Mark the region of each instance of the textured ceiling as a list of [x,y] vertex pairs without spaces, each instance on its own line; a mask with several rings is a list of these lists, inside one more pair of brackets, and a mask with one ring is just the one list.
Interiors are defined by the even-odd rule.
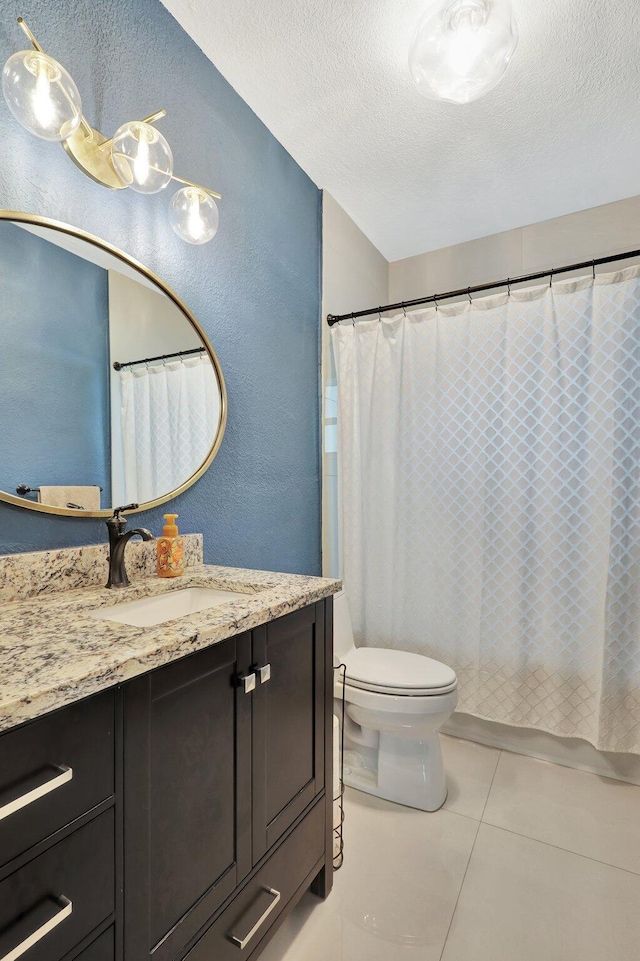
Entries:
[[514,0],[521,40],[502,84],[484,99],[463,107],[425,100],[412,83],[407,67],[407,44],[427,0],[163,0],[165,5],[318,186],[330,192],[389,261],[640,194],[640,0]]

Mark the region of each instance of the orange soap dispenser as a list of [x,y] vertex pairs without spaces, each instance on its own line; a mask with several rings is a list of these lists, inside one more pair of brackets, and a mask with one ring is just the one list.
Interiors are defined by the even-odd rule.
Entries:
[[176,577],[184,574],[184,542],[183,537],[179,535],[178,527],[176,523],[177,514],[164,514],[165,523],[162,536],[157,539],[157,574],[161,577]]

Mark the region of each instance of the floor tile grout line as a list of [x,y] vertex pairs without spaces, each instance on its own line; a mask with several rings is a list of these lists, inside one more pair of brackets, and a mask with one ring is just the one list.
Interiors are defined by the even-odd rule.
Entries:
[[452,814],[459,817],[476,822],[476,823],[480,823],[480,818],[469,814],[465,814],[459,811],[446,807],[446,802],[443,806],[435,812],[429,812],[432,813],[438,813],[441,811],[448,814]]
[[500,750],[494,770],[485,801],[480,819],[480,823],[484,823],[484,817],[490,796],[492,789],[496,776],[500,762],[502,758],[503,750]]
[[439,961],[442,961],[455,915],[465,882],[481,826],[481,822],[476,821],[477,827],[473,842],[469,855],[456,900],[447,929],[439,959]]
[[582,858],[607,867],[629,874],[634,877],[640,878],[640,871],[637,872],[585,854],[580,853],[550,842],[542,840],[527,834],[523,834],[488,821],[482,821],[481,823],[487,826],[511,835],[535,842],[569,854],[575,857]]
[[[464,886],[473,854],[482,824],[482,820],[486,806],[496,774],[502,753],[500,749],[483,809],[480,819],[476,821],[477,827],[473,843],[471,848],[454,907],[447,930],[440,955],[439,961],[442,961],[453,922]],[[477,819],[468,818],[472,821]]]
[[482,821],[488,800],[502,754],[502,750],[499,750],[498,756],[481,816],[478,820],[469,817],[470,820],[476,820],[477,826],[476,832],[462,880],[460,886],[454,907],[447,930],[440,955],[439,961],[442,961],[451,929],[466,879],[469,868],[483,821]]

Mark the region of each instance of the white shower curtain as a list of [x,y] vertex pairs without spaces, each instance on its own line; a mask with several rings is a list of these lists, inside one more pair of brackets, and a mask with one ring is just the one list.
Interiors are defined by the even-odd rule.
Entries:
[[495,721],[586,739],[602,750],[640,752],[640,268],[630,268],[616,274],[560,283],[469,302],[331,329],[338,377],[339,467],[342,565],[358,644],[392,647],[434,656],[453,666],[459,676],[459,711]]
[[220,398],[213,366],[208,355],[149,367],[142,366],[121,371],[122,411],[122,433],[125,501],[141,503],[152,500],[177,488],[193,474],[206,458],[216,434],[220,417]]

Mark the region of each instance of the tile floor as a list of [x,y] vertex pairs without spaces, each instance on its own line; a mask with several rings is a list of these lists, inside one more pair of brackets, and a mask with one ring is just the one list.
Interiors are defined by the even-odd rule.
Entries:
[[306,895],[262,954],[262,961],[604,961],[637,961],[640,956],[640,787],[449,737],[442,737],[450,793],[443,809],[433,815],[391,804],[355,791],[346,792],[345,865],[335,876],[334,892],[325,903]]

